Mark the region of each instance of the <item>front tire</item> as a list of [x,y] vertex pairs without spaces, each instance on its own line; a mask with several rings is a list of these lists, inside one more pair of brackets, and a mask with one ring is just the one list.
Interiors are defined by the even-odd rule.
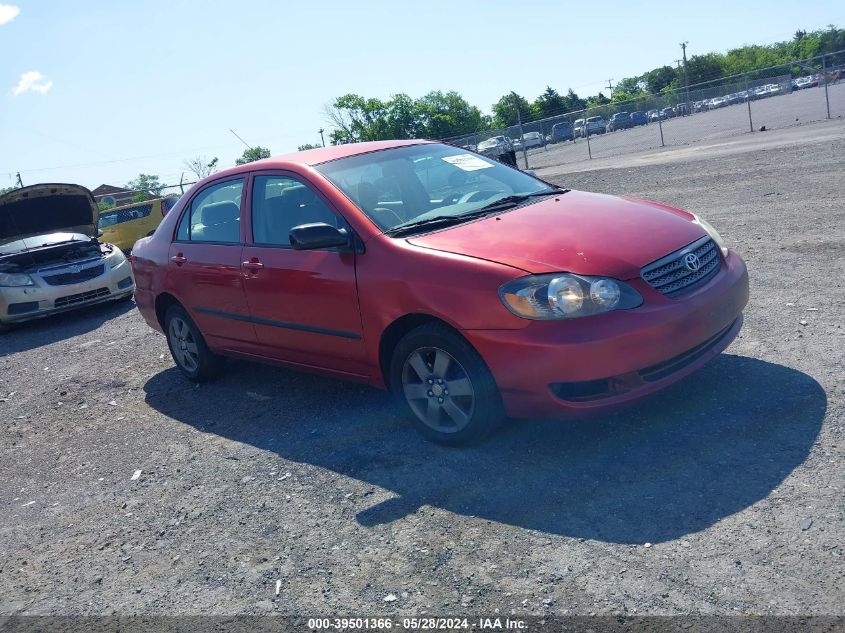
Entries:
[[426,438],[437,443],[455,446],[469,445],[484,439],[500,424],[504,417],[500,394],[492,374],[477,351],[459,334],[444,324],[432,322],[416,328],[402,338],[393,352],[390,368],[390,385],[395,396],[409,410],[416,429]]
[[223,366],[223,358],[211,352],[207,346],[201,333],[186,311],[180,305],[173,305],[167,310],[164,321],[164,327],[169,349],[178,369],[190,380],[196,382],[202,382],[213,379],[219,375]]

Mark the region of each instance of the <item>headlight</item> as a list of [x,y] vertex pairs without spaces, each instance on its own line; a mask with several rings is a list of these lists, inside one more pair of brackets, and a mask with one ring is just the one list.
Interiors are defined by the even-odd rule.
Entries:
[[112,251],[107,257],[109,264],[110,268],[114,268],[126,261],[126,258],[122,251],[117,247],[113,245]]
[[539,320],[568,319],[593,315],[614,310],[621,310],[634,308],[642,304],[642,298],[636,290],[624,282],[604,277],[584,276],[567,273],[555,273],[523,277],[507,283],[500,288],[500,297],[507,308],[516,315],[525,318]]
[[724,257],[727,257],[728,253],[728,248],[722,237],[719,234],[716,229],[705,220],[696,214],[693,214],[694,218],[694,223],[699,224],[714,241],[720,249]]
[[11,273],[0,273],[0,287],[14,287],[31,286],[35,284],[29,274]]

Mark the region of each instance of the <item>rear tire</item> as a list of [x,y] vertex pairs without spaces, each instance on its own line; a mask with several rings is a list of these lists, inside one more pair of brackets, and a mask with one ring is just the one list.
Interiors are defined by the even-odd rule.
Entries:
[[444,324],[433,322],[415,328],[400,340],[393,352],[390,367],[390,386],[395,396],[410,413],[415,428],[426,438],[437,443],[454,446],[463,446],[479,442],[499,426],[504,417],[500,394],[492,373],[476,350],[459,334]]
[[224,362],[223,358],[211,352],[206,344],[202,335],[198,328],[185,310],[180,305],[172,305],[166,312],[164,322],[164,329],[170,351],[178,369],[190,380],[196,382],[202,382],[210,380],[220,375]]

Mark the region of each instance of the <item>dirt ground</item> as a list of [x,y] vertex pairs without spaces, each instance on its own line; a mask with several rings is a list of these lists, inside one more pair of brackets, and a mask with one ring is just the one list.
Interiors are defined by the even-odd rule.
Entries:
[[803,127],[791,142],[767,146],[749,134],[732,152],[682,150],[668,160],[631,159],[584,172],[549,167],[540,174],[573,188],[650,198],[701,212],[748,261],[752,293],[741,338],[703,370],[635,408],[588,420],[514,422],[480,447],[455,451],[426,443],[397,415],[384,393],[355,385],[236,361],[220,381],[195,388],[175,371],[163,337],[147,328],[132,304],[86,310],[23,327],[0,338],[0,614],[297,614],[320,615],[433,614],[845,614],[845,434],[842,427],[845,396],[845,179],[845,121]]

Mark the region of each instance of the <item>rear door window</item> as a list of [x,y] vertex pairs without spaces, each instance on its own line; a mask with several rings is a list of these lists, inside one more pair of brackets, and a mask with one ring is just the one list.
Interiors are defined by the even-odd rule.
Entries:
[[177,233],[177,241],[207,242],[216,243],[240,243],[240,218],[243,189],[243,178],[215,184],[205,189],[196,196],[182,216]]

